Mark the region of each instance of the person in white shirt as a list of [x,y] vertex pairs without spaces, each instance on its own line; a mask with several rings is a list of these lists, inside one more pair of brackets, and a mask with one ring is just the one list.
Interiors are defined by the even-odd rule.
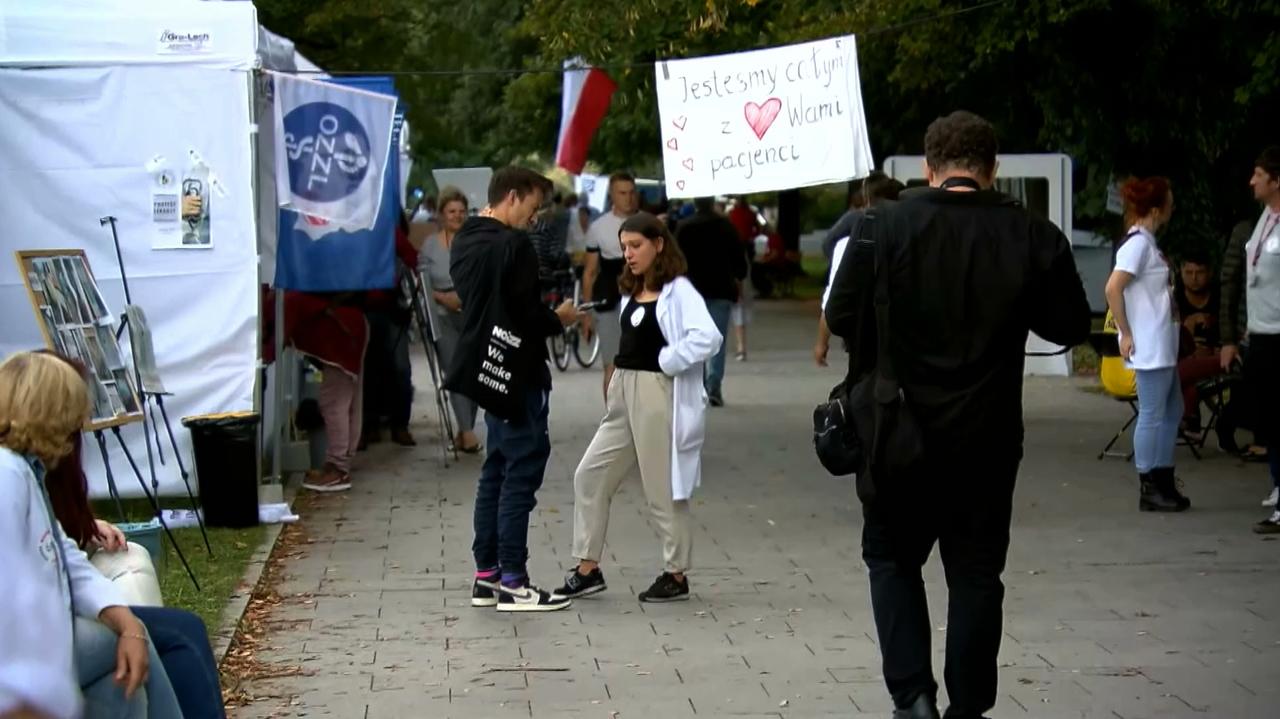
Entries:
[[1274,509],[1268,518],[1255,525],[1254,531],[1261,534],[1280,533],[1280,508],[1276,508],[1280,492],[1280,146],[1272,146],[1263,151],[1257,160],[1250,183],[1255,197],[1265,207],[1245,248],[1247,328],[1248,347],[1244,370],[1250,393],[1257,409],[1254,429],[1257,442],[1266,447],[1273,489],[1263,504]]
[[594,313],[595,322],[584,319],[585,328],[589,329],[593,326],[600,339],[600,356],[604,368],[603,389],[607,399],[609,385],[614,369],[613,361],[618,349],[620,326],[618,308],[620,293],[617,285],[625,266],[619,234],[623,221],[637,213],[639,198],[634,177],[626,173],[615,173],[609,179],[609,192],[611,211],[597,218],[588,229],[586,241],[587,252],[583,279],[582,302],[600,302]]
[[146,719],[183,717],[172,688],[143,625],[128,608],[118,588],[91,564],[83,551],[67,537],[54,516],[44,483],[44,475],[72,451],[72,437],[80,432],[90,408],[88,389],[74,367],[52,354],[26,352],[13,355],[0,364],[0,564],[5,571],[6,607],[0,614],[0,717],[18,716],[63,719],[105,717]]
[[1172,291],[1172,277],[1168,261],[1158,247],[1155,234],[1168,223],[1173,209],[1173,194],[1166,177],[1132,178],[1122,186],[1126,220],[1131,226],[1117,252],[1115,268],[1106,285],[1106,297],[1119,331],[1120,354],[1136,373],[1138,394],[1138,417],[1134,432],[1134,458],[1140,481],[1140,511],[1185,511],[1191,502],[1178,490],[1174,472],[1174,453],[1183,406],[1177,370],[1179,331]]
[[621,338],[616,371],[607,393],[607,412],[576,471],[573,555],[579,561],[555,596],[574,598],[598,593],[607,587],[599,565],[603,555],[612,499],[625,479],[637,469],[653,519],[663,541],[664,569],[649,589],[639,594],[641,602],[671,602],[689,598],[689,584],[685,574],[691,568],[692,532],[688,500],[699,483],[707,401],[703,375],[705,363],[719,351],[723,338],[697,289],[684,275],[687,267],[684,255],[663,222],[649,213],[639,213],[626,220],[620,228],[627,266],[621,282]]

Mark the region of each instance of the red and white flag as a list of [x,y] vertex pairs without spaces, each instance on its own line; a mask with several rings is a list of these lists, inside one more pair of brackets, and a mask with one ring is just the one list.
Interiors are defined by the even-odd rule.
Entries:
[[613,94],[617,88],[616,82],[600,69],[584,66],[579,58],[564,62],[562,109],[562,119],[557,145],[556,164],[574,174],[580,174],[585,166],[588,150],[594,134],[607,111]]

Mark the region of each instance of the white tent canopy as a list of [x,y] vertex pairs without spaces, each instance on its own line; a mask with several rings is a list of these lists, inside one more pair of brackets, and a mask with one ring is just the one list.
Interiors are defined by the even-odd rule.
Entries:
[[3,30],[0,34],[0,65],[15,67],[85,67],[111,65],[187,65],[195,63],[207,68],[251,69],[257,61],[258,38],[255,7],[249,2],[205,2],[174,0],[42,0],[3,3]]
[[[84,249],[111,312],[121,313],[125,299],[110,229],[99,226],[99,217],[116,216],[132,301],[148,313],[160,374],[172,396],[165,401],[184,458],[190,470],[189,434],[180,424],[181,416],[253,409],[258,350],[259,265],[253,156],[253,67],[293,64],[292,42],[261,32],[252,3],[166,0],[44,0],[6,4],[0,11],[0,147],[0,214],[6,222],[0,249],[0,356],[44,344],[12,253],[24,249]],[[152,249],[157,230],[151,199],[159,167],[181,175],[190,168],[194,150],[217,180],[208,200],[212,246],[207,249]],[[162,495],[185,493],[166,438],[166,465],[155,464]],[[111,466],[125,494],[141,493],[127,463],[112,439]],[[95,446],[86,443],[86,468],[94,497],[105,495],[106,483]],[[141,424],[122,428],[130,450],[148,477]],[[265,54],[258,52],[264,39],[271,46]]]

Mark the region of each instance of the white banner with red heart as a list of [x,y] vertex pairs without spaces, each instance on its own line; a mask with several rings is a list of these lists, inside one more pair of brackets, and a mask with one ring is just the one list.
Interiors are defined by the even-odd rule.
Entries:
[[677,198],[774,191],[863,178],[874,168],[861,94],[854,35],[848,35],[811,42],[726,55],[658,62],[655,67],[667,196]]

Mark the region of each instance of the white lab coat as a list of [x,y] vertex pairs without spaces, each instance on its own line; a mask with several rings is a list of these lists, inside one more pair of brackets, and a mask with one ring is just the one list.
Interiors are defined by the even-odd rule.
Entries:
[[[701,296],[686,277],[678,277],[663,287],[657,302],[657,319],[667,345],[659,353],[659,365],[663,373],[673,378],[673,403],[671,475],[673,497],[675,501],[688,500],[700,482],[701,451],[705,438],[705,418],[708,398],[704,386],[704,365],[720,348],[723,338],[714,323]],[[625,309],[632,298],[623,296],[620,311],[625,317]]]

